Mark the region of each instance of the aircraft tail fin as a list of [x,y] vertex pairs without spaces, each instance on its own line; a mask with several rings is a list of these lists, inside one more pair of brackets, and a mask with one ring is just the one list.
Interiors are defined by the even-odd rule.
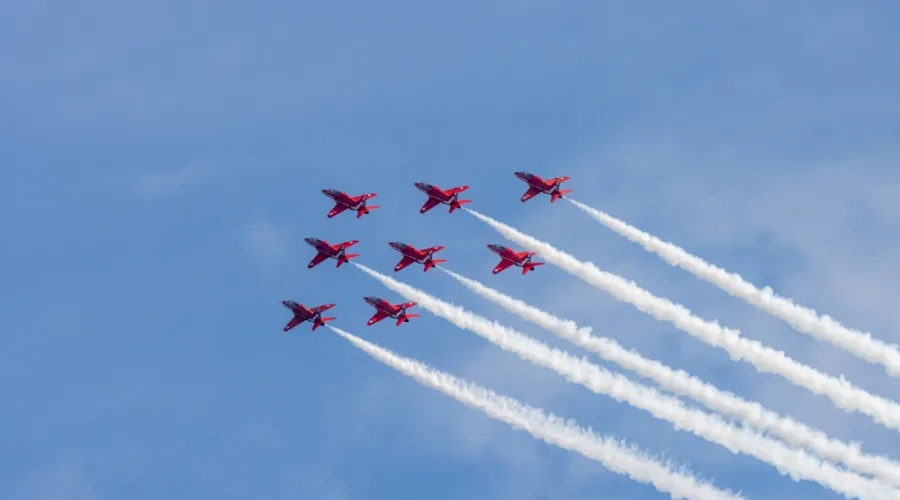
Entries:
[[341,267],[341,265],[345,263],[350,261],[350,259],[360,256],[362,254],[345,254],[342,258],[338,259],[337,266],[335,267]]
[[410,319],[415,318],[420,316],[419,314],[413,313],[411,314],[406,314],[400,317],[397,321],[396,326],[400,326],[401,324],[409,321]]
[[564,194],[567,194],[572,192],[574,190],[568,189],[565,190],[560,190],[555,193],[554,192],[551,196],[551,203],[555,202],[557,199],[562,198]]
[[325,317],[318,319],[314,324],[311,331],[314,331],[319,327],[324,325],[329,321],[336,319],[336,317]]
[[442,263],[448,261],[445,259],[431,259],[424,264],[424,271],[426,272],[430,269],[437,266],[438,263]]
[[538,266],[544,265],[543,261],[538,263],[530,263],[523,267],[522,273],[524,276],[527,272],[532,271]]
[[360,208],[357,212],[357,218],[359,218],[366,214],[370,213],[370,211],[376,209],[380,208],[380,206],[374,205],[372,206],[367,206]]
[[472,200],[455,200],[450,206],[450,208],[449,212],[452,213],[457,209],[462,207],[462,205],[466,204],[471,203]]

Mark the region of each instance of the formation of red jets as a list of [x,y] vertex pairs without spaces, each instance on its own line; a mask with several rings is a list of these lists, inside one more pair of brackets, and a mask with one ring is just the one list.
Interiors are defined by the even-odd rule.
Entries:
[[[525,202],[541,193],[549,195],[551,204],[573,190],[560,188],[561,184],[571,178],[567,176],[544,179],[528,172],[514,172],[516,177],[525,182],[529,187],[519,200]],[[459,186],[444,190],[429,183],[417,182],[413,185],[429,197],[418,211],[423,214],[440,204],[449,205],[449,214],[471,201],[458,199],[459,194],[467,190],[470,186]],[[434,259],[434,254],[442,250],[444,246],[435,246],[419,249],[400,241],[391,241],[388,245],[403,256],[394,268],[395,273],[414,263],[422,264],[425,272],[447,259]],[[337,260],[336,268],[361,254],[355,253],[346,253],[347,249],[357,244],[360,240],[351,240],[335,244],[316,238],[309,237],[304,240],[318,252],[308,264],[309,270],[329,258]],[[353,196],[334,189],[322,189],[323,193],[336,203],[326,216],[331,218],[347,210],[355,211],[358,218],[380,207],[376,205],[368,205],[367,201],[375,197],[377,193],[369,193]],[[545,263],[531,261],[536,252],[522,251],[518,252],[500,244],[490,244],[486,247],[502,259],[492,271],[495,275],[512,266],[522,267],[522,276]],[[416,306],[416,302],[393,304],[382,298],[374,296],[368,296],[363,299],[377,310],[367,322],[368,327],[388,317],[396,320],[398,326],[420,315],[407,313],[407,309]],[[332,308],[336,304],[326,304],[310,308],[291,300],[286,300],[281,303],[293,313],[293,318],[282,328],[286,332],[304,322],[313,323],[313,331],[336,317],[322,317],[323,312]]]

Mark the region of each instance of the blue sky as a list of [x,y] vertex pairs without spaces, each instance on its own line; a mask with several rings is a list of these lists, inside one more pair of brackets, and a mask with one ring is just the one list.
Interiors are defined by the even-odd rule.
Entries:
[[[613,337],[628,347],[877,452],[899,459],[900,439],[862,416],[839,412],[827,401],[744,364],[548,266],[524,278],[514,271],[491,277],[496,258],[484,245],[504,240],[466,213],[417,213],[425,197],[411,185],[420,179],[445,187],[469,183],[473,207],[721,322],[809,364],[887,397],[900,398],[900,389],[879,369],[811,339],[610,233],[568,204],[517,201],[526,188],[511,172],[572,176],[573,195],[743,276],[893,342],[900,342],[896,309],[900,247],[900,67],[896,55],[900,9],[894,2],[692,2],[688,7],[646,2],[580,6],[508,1],[428,6],[413,2],[323,4],[266,2],[13,2],[0,19],[0,50],[6,77],[0,80],[1,263],[4,298],[0,306],[0,497],[33,500],[305,498],[553,499],[662,497],[579,456],[545,445],[419,385],[372,360],[327,331],[281,333],[290,315],[278,302],[289,298],[311,305],[336,301],[336,325],[392,349],[683,463],[722,487],[743,491],[753,499],[838,498],[816,484],[793,482],[766,465],[683,433],[639,410],[599,397],[428,315],[396,329],[389,321],[366,329],[366,294],[401,300],[352,267],[305,269],[313,253],[301,238],[360,239],[361,262],[387,273],[400,258],[386,243],[397,238],[417,246],[443,244],[450,268]],[[397,278],[580,355],[586,354],[481,301],[441,273],[409,268]],[[323,187],[378,194],[379,210],[359,221],[348,214],[328,221]]]

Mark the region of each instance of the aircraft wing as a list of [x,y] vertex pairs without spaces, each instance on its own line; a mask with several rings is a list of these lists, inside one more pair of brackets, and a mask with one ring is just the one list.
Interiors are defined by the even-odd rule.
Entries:
[[508,268],[514,264],[515,263],[511,260],[503,258],[501,261],[493,270],[492,272],[493,274],[497,274]]
[[339,203],[337,203],[327,215],[328,218],[331,218],[341,213],[347,209],[347,206]]
[[463,192],[469,188],[470,187],[465,185],[463,186],[459,186],[451,188],[446,191],[446,194],[451,195]]
[[425,213],[441,203],[438,199],[430,197],[428,199],[420,209],[420,213]]
[[295,315],[288,323],[284,326],[283,331],[287,332],[301,323],[305,320],[300,317]]
[[311,316],[314,312],[314,311],[307,308],[302,304],[297,304],[297,310],[294,311],[295,314],[300,316],[303,317],[307,317]]
[[405,308],[409,308],[417,305],[417,302],[405,302],[407,303],[403,303],[401,306]]
[[327,310],[335,306],[335,304],[325,304],[313,308],[309,311],[312,313],[322,312]]
[[341,243],[337,245],[337,249],[345,249],[351,247],[359,242],[358,240],[350,240]]
[[367,322],[367,326],[370,326],[388,317],[388,313],[387,313],[380,310],[374,314]]
[[329,256],[326,254],[322,252],[318,252],[316,256],[312,259],[308,265],[308,268],[312,268],[316,266],[327,259]]
[[398,264],[395,266],[394,271],[399,271],[405,268],[411,264],[415,262],[415,260],[409,257],[404,255]]
[[568,176],[560,176],[549,180],[549,183],[561,183],[566,181],[570,179],[570,177]]
[[521,198],[522,203],[523,202],[527,201],[535,196],[541,192],[539,189],[533,187],[529,187],[527,191],[525,192]]

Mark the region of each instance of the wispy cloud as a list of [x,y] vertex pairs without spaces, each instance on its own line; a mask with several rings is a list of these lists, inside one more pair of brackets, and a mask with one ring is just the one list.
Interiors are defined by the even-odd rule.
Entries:
[[2,495],[4,489],[0,486],[0,495],[9,498],[16,498],[22,500],[97,500],[101,498],[100,494],[90,479],[82,461],[72,458],[68,458],[33,473],[23,478],[14,486],[8,495]]
[[286,255],[289,243],[285,232],[278,226],[268,219],[260,218],[250,223],[242,229],[240,236],[245,249],[261,268],[268,269],[274,266]]
[[169,169],[150,172],[139,178],[136,185],[138,191],[144,196],[151,197],[171,196],[180,192],[209,178],[213,172],[213,168],[206,163],[194,163],[179,169]]

